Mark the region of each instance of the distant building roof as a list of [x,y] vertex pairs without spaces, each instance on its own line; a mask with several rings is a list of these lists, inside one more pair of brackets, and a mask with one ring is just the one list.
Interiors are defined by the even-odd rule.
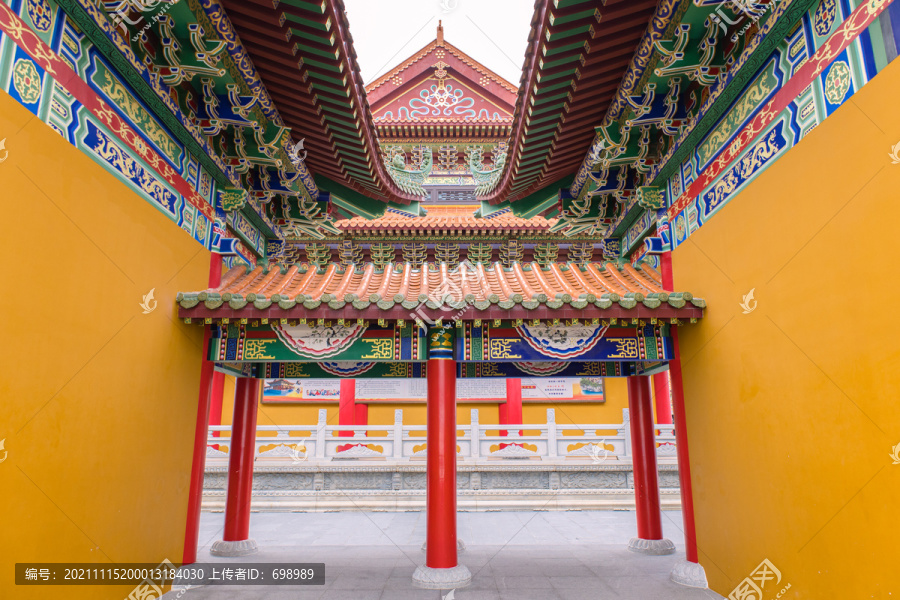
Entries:
[[485,217],[475,217],[477,205],[426,206],[427,215],[423,216],[415,216],[399,210],[388,209],[382,217],[370,220],[360,217],[336,221],[334,225],[346,233],[366,234],[374,232],[395,233],[426,233],[432,235],[440,233],[455,234],[468,233],[476,237],[481,233],[535,233],[546,232],[557,220],[538,216],[527,219],[515,216],[510,209],[504,209]]

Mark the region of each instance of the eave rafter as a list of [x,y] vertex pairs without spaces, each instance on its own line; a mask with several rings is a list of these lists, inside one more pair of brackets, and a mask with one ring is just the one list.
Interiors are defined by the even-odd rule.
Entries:
[[528,197],[574,170],[592,138],[590,127],[601,119],[612,98],[657,3],[652,0],[608,0],[600,2],[585,0],[572,0],[565,2],[540,2],[536,8],[517,102],[506,170],[495,188],[481,199],[494,205],[507,200],[515,202]]
[[744,7],[733,4],[729,10],[738,11],[724,23],[720,6],[662,0],[604,118],[597,121],[596,134],[581,160],[572,185],[560,192],[557,208],[561,217],[553,229],[571,236],[590,232],[604,237],[612,256],[627,256],[641,245],[647,253],[657,253],[669,249],[666,190],[667,180],[730,105],[736,93],[742,89],[795,23],[815,4],[815,0],[788,0]]
[[315,172],[323,175],[352,190],[381,201],[407,204],[418,199],[416,195],[405,192],[393,181],[380,159],[377,136],[357,64],[342,0],[324,0],[317,2],[302,0],[287,0],[277,3],[229,1],[224,2],[229,14],[251,57],[263,65],[259,73],[296,137],[308,140],[309,166]]

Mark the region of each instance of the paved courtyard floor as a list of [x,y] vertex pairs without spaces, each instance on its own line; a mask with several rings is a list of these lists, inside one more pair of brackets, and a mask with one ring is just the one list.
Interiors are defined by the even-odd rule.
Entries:
[[[450,600],[588,600],[607,599],[664,600],[700,600],[723,598],[712,591],[686,588],[670,582],[668,576],[674,563],[684,558],[680,511],[663,512],[664,535],[675,543],[679,552],[668,556],[644,556],[627,551],[626,544],[635,534],[635,515],[633,511],[571,511],[567,512],[467,512],[458,515],[459,538],[468,546],[459,559],[474,574],[470,586],[456,590]],[[415,589],[410,579],[417,565],[424,564],[425,512],[345,512],[337,513],[254,513],[251,518],[251,536],[260,544],[259,554],[241,559],[219,559],[209,556],[209,546],[222,535],[223,513],[202,514],[200,562],[304,562],[325,563],[325,586],[206,586],[185,591],[178,599],[355,600],[441,600],[449,591]]]

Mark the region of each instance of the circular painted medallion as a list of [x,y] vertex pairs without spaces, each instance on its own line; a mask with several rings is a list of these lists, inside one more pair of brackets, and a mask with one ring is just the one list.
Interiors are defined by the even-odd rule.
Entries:
[[825,80],[825,96],[829,103],[833,105],[837,105],[844,99],[851,84],[851,76],[849,66],[846,61],[840,61],[833,64]]
[[41,94],[41,78],[33,62],[24,58],[19,60],[15,63],[14,70],[14,86],[24,103],[29,104],[37,102]]
[[687,229],[686,225],[685,216],[682,214],[677,217],[675,222],[674,229],[675,234],[677,242],[682,242],[686,239],[687,235]]
[[836,16],[836,0],[822,0],[814,15],[814,30],[818,36],[823,37],[830,33]]
[[50,30],[52,22],[51,17],[52,12],[46,0],[27,0],[27,10],[30,18],[35,28],[39,32],[46,32]]

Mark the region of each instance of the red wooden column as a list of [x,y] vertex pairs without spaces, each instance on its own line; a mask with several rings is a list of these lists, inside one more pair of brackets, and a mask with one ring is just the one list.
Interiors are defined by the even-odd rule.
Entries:
[[[222,422],[222,418],[225,374],[219,371],[214,371],[211,387],[210,396],[209,426],[220,426]],[[214,437],[220,437],[220,432],[214,432]]]
[[[355,424],[355,378],[340,379],[340,389],[338,423],[340,425],[350,426]],[[339,436],[344,436],[348,437],[353,435],[353,431],[348,430],[339,431]]]
[[[499,404],[499,422],[501,425],[512,424],[522,425],[523,421],[521,378],[508,378],[506,381],[506,404]],[[505,436],[508,434],[507,430],[500,430],[500,435]],[[521,429],[519,432],[521,436]]]
[[[204,331],[201,361],[201,371],[194,439],[192,466],[189,493],[184,546],[182,564],[193,564],[197,556],[202,493],[207,447],[208,425],[210,417],[210,401],[218,392],[219,404],[219,413],[221,413],[221,402],[223,375],[214,371],[214,363],[208,360],[208,354],[212,325],[206,325]],[[208,288],[216,288],[221,284],[222,255],[215,253],[211,253],[208,280]],[[215,387],[218,380],[219,388]]]
[[355,407],[355,425],[359,425],[361,426],[368,425],[368,404],[356,402]]
[[258,404],[260,392],[260,380],[255,378],[238,378],[236,384],[234,412],[229,452],[229,466],[223,540],[215,542],[211,549],[211,554],[218,556],[244,556],[259,551],[256,542],[249,538],[249,528],[253,475]]
[[452,328],[433,327],[429,331],[429,358],[427,363],[426,512],[427,533],[425,566],[419,566],[413,575],[413,583],[420,587],[432,589],[451,589],[469,584],[472,575],[466,567],[458,563],[456,483],[457,430],[456,425],[456,362],[454,358],[454,332]]
[[[686,560],[676,564],[670,574],[671,581],[691,587],[707,588],[708,584],[704,569],[699,563],[697,547],[691,476],[683,386],[677,326],[673,326],[671,330],[674,350],[673,360],[669,361],[669,372],[671,383],[671,398],[674,417],[677,459],[685,541],[685,550]],[[671,251],[660,255],[662,284],[665,291],[674,291],[674,282]]]
[[633,472],[638,536],[629,542],[628,547],[632,551],[654,555],[670,554],[675,552],[674,544],[669,540],[663,538],[662,531],[654,425],[652,408],[650,379],[646,376],[632,376],[627,379],[633,463]]
[[669,390],[669,374],[665,372],[659,373],[652,376],[653,382],[654,399],[656,419],[656,424],[672,424],[672,408]]

